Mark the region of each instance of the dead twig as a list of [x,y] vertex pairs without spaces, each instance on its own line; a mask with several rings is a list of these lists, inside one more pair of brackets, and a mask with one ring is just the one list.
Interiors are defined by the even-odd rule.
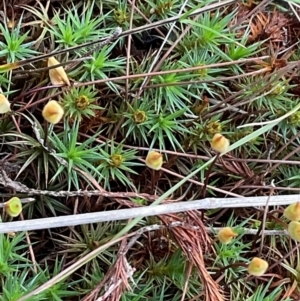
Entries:
[[[73,215],[69,215],[57,217],[52,217],[22,221],[0,223],[0,233],[16,232],[43,229],[72,226],[86,224],[97,223],[106,221],[125,220],[132,218],[138,217],[155,216],[165,214],[175,213],[203,209],[229,208],[265,206],[268,197],[261,197],[223,198],[209,198],[198,200],[163,204],[154,206],[136,207],[128,209],[122,209],[99,212],[88,213]],[[278,195],[276,196],[271,196],[269,202],[269,206],[287,205],[299,201],[299,195]]]

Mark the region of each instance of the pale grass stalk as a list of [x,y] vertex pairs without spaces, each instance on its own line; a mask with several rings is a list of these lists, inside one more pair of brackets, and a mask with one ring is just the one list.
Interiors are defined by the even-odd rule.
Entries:
[[[4,223],[0,223],[0,233],[16,232],[23,231],[30,231],[42,229],[48,229],[52,228],[73,226],[86,224],[122,220],[127,220],[131,218],[153,216],[189,211],[191,210],[225,208],[230,208],[261,207],[265,206],[268,198],[268,196],[263,196],[259,197],[226,198],[208,198],[199,200],[164,204],[160,205],[115,210],[63,216],[11,222]],[[268,206],[288,205],[299,201],[300,197],[299,195],[279,195],[275,196],[271,196],[269,200]]]

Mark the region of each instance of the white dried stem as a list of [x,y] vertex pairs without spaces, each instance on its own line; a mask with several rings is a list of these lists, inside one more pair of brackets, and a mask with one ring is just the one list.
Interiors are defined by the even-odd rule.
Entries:
[[[199,200],[164,204],[160,205],[117,210],[71,215],[30,220],[4,223],[0,224],[0,233],[24,231],[29,231],[33,230],[72,226],[109,221],[124,220],[137,217],[155,216],[164,214],[175,213],[193,210],[206,209],[227,208],[252,207],[265,206],[268,197],[260,197],[234,198],[208,198]],[[279,196],[271,196],[269,202],[269,206],[287,205],[299,201],[300,197],[299,195],[283,195]]]

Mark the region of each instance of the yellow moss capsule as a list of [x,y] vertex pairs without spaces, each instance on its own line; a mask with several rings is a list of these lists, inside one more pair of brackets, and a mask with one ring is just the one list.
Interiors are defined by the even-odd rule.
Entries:
[[[55,85],[66,84],[69,86],[70,86],[70,82],[68,77],[63,67],[61,66],[54,68],[49,70],[49,76],[52,84]],[[54,57],[49,57],[48,60],[48,67],[51,67],[60,64],[59,60],[58,62]]]
[[45,106],[43,109],[42,114],[45,120],[50,123],[55,124],[57,124],[62,118],[64,114],[64,111],[60,104],[56,101],[54,100],[50,100]]
[[234,238],[239,235],[233,231],[232,228],[228,227],[224,227],[218,232],[217,237],[221,243],[227,244],[231,242],[233,238]]
[[22,211],[22,204],[19,198],[17,197],[13,197],[8,201],[4,203],[4,207],[7,214],[12,217],[17,217]]
[[268,262],[260,258],[256,257],[254,257],[249,264],[247,269],[249,274],[255,276],[262,276],[267,271],[269,264],[268,266]]
[[287,207],[285,209],[283,215],[288,219],[292,221],[299,221],[300,219],[300,202],[296,202],[296,203],[291,204]]
[[162,166],[163,162],[163,158],[161,153],[154,151],[150,151],[147,156],[146,159],[146,165],[150,168],[154,170],[159,170]]
[[222,135],[218,133],[216,133],[213,137],[211,142],[211,146],[213,150],[218,152],[223,153],[227,151],[230,145],[230,144],[229,140]]
[[300,242],[300,222],[296,221],[291,221],[288,226],[288,233],[291,238],[299,242]]
[[10,103],[6,97],[2,94],[0,94],[0,114],[3,114],[8,112],[11,111],[10,107]]

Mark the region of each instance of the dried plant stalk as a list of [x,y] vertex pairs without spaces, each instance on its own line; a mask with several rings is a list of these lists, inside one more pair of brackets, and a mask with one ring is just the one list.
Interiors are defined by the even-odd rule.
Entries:
[[[243,198],[208,198],[200,200],[181,202],[170,203],[154,206],[141,207],[100,212],[88,213],[57,217],[53,217],[29,220],[4,223],[0,223],[0,233],[16,232],[61,227],[73,226],[77,225],[94,223],[107,221],[124,220],[137,217],[155,216],[172,213],[201,209],[227,208],[250,207],[265,206],[268,197],[247,197]],[[283,195],[279,196],[270,196],[268,206],[288,205],[296,202],[300,199],[299,195]],[[134,197],[126,195],[126,193],[119,193],[119,198],[120,197]],[[117,198],[118,196],[115,192],[111,197]],[[109,197],[106,192],[102,192],[105,196]],[[96,195],[102,195],[99,190]]]

